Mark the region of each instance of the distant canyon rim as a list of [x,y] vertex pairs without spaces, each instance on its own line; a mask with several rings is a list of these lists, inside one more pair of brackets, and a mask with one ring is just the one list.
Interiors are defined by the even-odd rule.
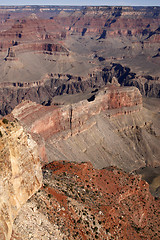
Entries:
[[9,113],[23,100],[30,100],[45,105],[51,105],[55,96],[67,94],[83,93],[92,89],[101,88],[108,83],[117,83],[123,86],[137,86],[143,96],[160,98],[160,82],[159,77],[160,71],[159,67],[160,63],[160,7],[87,7],[37,6],[5,7],[0,6],[0,69],[1,73],[0,80],[0,114],[3,116]]

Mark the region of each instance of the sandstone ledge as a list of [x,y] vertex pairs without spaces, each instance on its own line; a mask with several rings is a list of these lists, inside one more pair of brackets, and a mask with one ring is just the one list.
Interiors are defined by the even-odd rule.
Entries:
[[21,207],[41,186],[42,182],[42,176],[41,167],[37,151],[37,145],[30,135],[25,132],[22,126],[20,126],[18,122],[14,120],[13,122],[8,122],[8,120],[0,121],[0,134],[1,132],[0,140],[0,240],[6,240],[10,239],[12,228],[13,221]]

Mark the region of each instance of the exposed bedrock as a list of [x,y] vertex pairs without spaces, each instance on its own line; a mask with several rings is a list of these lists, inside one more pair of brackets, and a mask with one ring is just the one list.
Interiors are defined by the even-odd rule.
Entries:
[[58,162],[53,162],[43,167],[44,181],[43,187],[25,204],[14,222],[12,240],[22,239],[27,240],[31,238],[36,239],[72,239],[76,240],[83,239],[108,239],[121,239],[140,240],[143,233],[143,238],[149,240],[153,239],[158,240],[159,220],[159,205],[160,201],[153,198],[150,193],[148,184],[139,177],[132,174],[125,173],[121,170],[114,167],[110,167],[100,170],[96,169],[89,163],[83,163],[79,164],[69,162],[62,161]]
[[5,119],[2,121],[0,121],[0,240],[9,240],[11,236],[12,230],[12,225],[15,217],[23,204],[41,187],[42,183],[42,174],[41,167],[37,150],[37,144],[32,138],[30,134],[26,133],[22,126],[14,119],[12,119],[12,122]]
[[124,85],[129,86],[134,86],[138,88],[143,96],[152,97],[156,97],[160,98],[160,82],[159,78],[154,78],[151,76],[140,76],[134,79],[129,79],[124,81]]
[[[58,24],[53,20],[47,19],[37,19],[25,17],[22,20],[22,18],[15,20],[10,20],[4,24],[3,23],[0,25],[0,34],[1,44],[0,46],[1,50],[5,50],[5,49],[10,47],[13,46],[18,49],[20,48],[23,52],[22,46],[23,47],[27,50],[27,46],[31,46],[28,44],[33,43],[33,47],[35,42],[39,43],[47,41],[52,41],[48,43],[54,44],[53,43],[54,39],[60,40],[65,38],[66,36],[63,26]],[[3,30],[1,30],[2,27]]]
[[[108,87],[98,93],[93,93],[91,97],[74,104],[68,104],[61,106],[53,106],[45,107],[29,101],[22,103],[16,107],[12,113],[34,136],[41,138],[44,142],[41,141],[40,147],[42,155],[41,158],[42,162],[57,160],[65,160],[81,162],[84,161],[91,161],[96,168],[100,168],[111,165],[115,165],[128,171],[147,165],[155,166],[159,165],[159,147],[158,132],[152,126],[151,115],[146,110],[142,108],[142,98],[138,89],[133,87]],[[42,159],[45,155],[45,160]]]
[[[80,36],[84,37],[89,36],[95,37],[97,40],[101,40],[109,38],[123,37],[127,38],[130,43],[134,45],[139,45],[141,49],[141,53],[145,48],[146,52],[150,47],[153,49],[155,44],[159,44],[160,40],[159,30],[160,18],[160,7],[152,8],[141,8],[141,9],[130,7],[87,7],[76,11],[71,11],[67,12],[66,9],[59,12],[52,11],[48,12],[48,18],[53,13],[53,17],[49,19],[45,19],[44,12],[37,11],[37,17],[28,17],[28,13],[26,11],[20,10],[22,16],[19,16],[19,13],[9,12],[10,19],[5,19],[5,16],[0,14],[2,21],[0,25],[0,48],[2,51],[12,46],[23,51],[23,49],[34,50],[38,50],[34,43],[48,42],[50,44],[55,44],[55,42],[61,42],[69,37],[72,39],[72,35]],[[32,49],[30,46],[31,42],[33,44]],[[16,15],[12,17],[15,13]],[[29,13],[33,16],[33,14]]]
[[43,108],[43,106],[37,105],[35,103],[27,102],[23,102],[13,110],[13,113],[16,118],[22,117],[22,118],[26,115],[28,115],[28,111],[36,111],[37,106],[42,112],[48,111],[52,114],[50,119],[46,114],[44,118],[38,120],[33,124],[32,122],[31,132],[42,134],[45,139],[49,139],[50,135],[63,131],[69,131],[69,135],[73,135],[78,133],[82,131],[85,124],[91,117],[99,114],[106,111],[108,112],[108,115],[112,115],[127,114],[132,111],[140,110],[142,103],[142,99],[141,95],[137,89],[133,87],[128,88],[124,88],[112,86],[107,88],[96,95],[94,92],[91,97],[87,99],[74,104],[70,104],[58,107],[54,106]]
[[134,73],[128,68],[124,67],[120,64],[114,64],[109,67],[104,68],[100,70],[95,71],[89,74],[85,77],[81,77],[75,76],[68,74],[53,74],[49,75],[41,81],[33,82],[10,82],[0,83],[0,115],[4,115],[8,114],[23,100],[30,100],[39,104],[46,105],[52,105],[53,98],[58,95],[71,94],[80,93],[84,93],[91,89],[95,90],[105,86],[106,84],[111,83],[118,85],[119,84],[123,86],[136,86],[140,91],[142,95],[152,97],[160,97],[159,85],[159,78],[154,78],[151,76],[138,76]]
[[[117,77],[118,81],[121,85],[132,85],[138,87],[142,94],[146,96],[159,97],[160,95],[159,79],[155,79],[155,76],[159,77],[159,73],[157,69],[159,63],[160,23],[160,7],[146,7],[142,8],[130,7],[93,7],[73,8],[69,10],[60,7],[61,11],[54,6],[50,11],[32,7],[27,12],[25,8],[8,8],[0,7],[0,20],[1,18],[0,31],[1,69],[2,73],[0,95],[0,115],[4,115],[10,113],[17,104],[24,100],[29,99],[38,103],[46,105],[51,103],[54,96],[66,93],[69,94],[86,91],[88,87],[103,87],[107,82],[111,82],[112,77]],[[108,70],[97,73],[91,73],[92,77],[87,77],[81,81],[76,69],[82,72],[88,72],[93,71],[93,67],[97,69],[105,67],[104,63],[108,64],[115,61],[135,69],[133,74],[128,67],[123,67],[119,64],[111,66]],[[42,79],[48,74],[51,75],[51,71],[67,75],[72,75],[73,78],[63,81],[60,77],[55,77],[45,84],[33,80]],[[148,65],[151,65],[149,72],[153,73],[153,79],[141,80],[141,76],[142,72],[147,72]],[[34,65],[33,54],[37,56],[40,61],[37,65],[37,70],[29,65]],[[63,55],[71,57],[71,59],[67,58],[63,63]],[[23,60],[24,56],[27,60],[25,65]],[[40,59],[46,57],[45,63]],[[144,60],[136,60],[142,56]],[[48,56],[56,54],[56,57]],[[44,67],[44,71],[38,71]],[[156,69],[156,73],[154,77],[154,69]],[[88,59],[85,63],[83,59]],[[36,72],[40,72],[38,77]],[[134,63],[131,59],[134,58]],[[52,67],[47,68],[47,65]],[[27,57],[24,53],[27,53]]]
[[38,43],[40,42],[34,43],[29,42],[26,44],[27,43],[23,43],[20,45],[15,47],[15,46],[10,47],[12,48],[8,48],[8,53],[7,57],[10,57],[10,54],[14,52],[17,53],[29,52],[31,51],[40,52],[52,55],[53,53],[57,53],[58,52],[62,54],[69,54],[67,49],[65,47],[60,44],[51,43],[47,42],[43,41],[45,42]]
[[130,7],[87,7],[81,11],[77,11],[72,14],[62,12],[53,18],[57,24],[62,24],[68,30],[76,34],[82,34],[82,36],[90,34],[95,34],[99,35],[99,39],[104,39],[109,36],[126,36],[131,37],[136,36],[134,37],[140,36],[144,38],[150,37],[157,33],[152,30],[158,28],[159,19],[159,15],[160,9],[158,8],[141,8],[141,9]]
[[[8,10],[9,18],[7,16],[4,9],[0,12],[0,16],[2,20],[0,26],[0,38],[1,42],[0,47],[1,50],[14,46],[17,48],[22,45],[26,49],[29,42],[34,42],[50,41],[48,43],[53,43],[57,41],[65,40],[68,36],[72,38],[72,35],[78,35],[83,37],[88,36],[93,36],[97,38],[97,40],[105,39],[109,37],[115,38],[116,37],[126,37],[130,43],[141,43],[146,50],[145,45],[155,44],[160,42],[159,28],[160,20],[160,7],[151,8],[147,7],[142,8],[128,7],[86,7],[68,12],[66,8],[61,11],[56,11],[54,10],[46,11],[49,19],[44,16],[44,11],[40,11],[39,9],[31,9],[28,13],[22,9]],[[53,15],[53,17],[49,16]]]

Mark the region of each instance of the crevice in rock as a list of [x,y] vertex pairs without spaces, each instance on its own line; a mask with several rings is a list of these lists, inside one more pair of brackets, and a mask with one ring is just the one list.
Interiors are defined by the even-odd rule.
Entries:
[[82,35],[83,36],[84,36],[87,30],[87,28],[83,28]]
[[92,95],[91,97],[86,100],[89,102],[91,102],[95,100],[95,95]]
[[71,133],[71,137],[72,135],[72,116],[73,112],[72,105],[70,106],[69,115],[70,127]]

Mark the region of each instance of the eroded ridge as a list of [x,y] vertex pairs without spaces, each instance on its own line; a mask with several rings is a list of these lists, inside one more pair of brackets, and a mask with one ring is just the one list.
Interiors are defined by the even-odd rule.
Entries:
[[24,102],[16,107],[12,113],[17,118],[28,125],[31,132],[40,134],[42,136],[46,139],[55,134],[60,132],[64,132],[65,137],[65,132],[70,135],[74,135],[79,133],[85,129],[87,123],[92,117],[100,114],[101,113],[105,113],[109,116],[124,115],[131,113],[135,111],[140,111],[142,107],[142,98],[140,93],[138,89],[133,87],[124,87],[126,88],[111,86],[113,87],[107,87],[103,90],[98,93],[93,93],[91,97],[85,100],[83,100],[77,103],[59,106],[52,106],[46,107],[33,103],[29,101]]

